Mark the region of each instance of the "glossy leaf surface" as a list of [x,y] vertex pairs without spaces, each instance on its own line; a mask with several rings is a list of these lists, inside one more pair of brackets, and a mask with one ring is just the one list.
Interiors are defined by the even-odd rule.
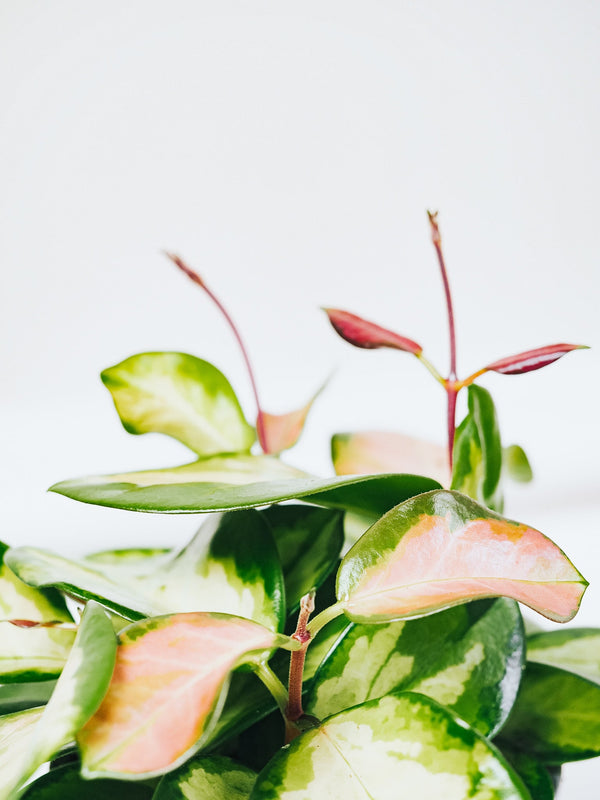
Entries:
[[152,352],[137,354],[102,372],[102,380],[111,393],[117,411],[126,430],[134,434],[158,432],[171,436],[202,456],[248,451],[255,440],[255,430],[247,423],[231,386],[223,374],[210,363],[187,354],[170,352]]
[[499,484],[502,470],[502,449],[495,407],[489,392],[480,386],[472,385],[468,387],[468,415],[457,428],[453,454],[453,471],[451,488],[469,496],[475,500],[494,510],[502,511],[503,502]]
[[570,628],[565,630],[559,630],[535,634],[529,637],[527,643],[527,654],[528,660],[555,666],[577,674],[583,677],[600,684],[600,630],[592,628]]
[[12,549],[8,557],[13,568],[22,580],[37,586],[53,585],[83,600],[94,599],[129,620],[168,613],[192,611],[218,611],[252,618],[274,629],[278,628],[284,619],[283,579],[276,548],[268,524],[258,512],[249,510],[233,514],[217,515],[207,520],[193,539],[182,551],[169,556],[134,557],[130,551],[125,551],[121,562],[117,553],[105,554],[78,563],[32,547]]
[[333,435],[331,444],[333,464],[336,474],[341,475],[396,472],[423,475],[434,479],[444,486],[449,486],[450,482],[447,453],[445,447],[395,432],[372,431],[355,433],[341,433]]
[[98,711],[78,735],[84,775],[91,777],[110,774],[142,777],[160,774],[188,759],[207,736],[213,714],[223,700],[230,671],[241,664],[263,658],[266,651],[278,646],[292,645],[290,640],[248,620],[223,614],[190,613],[158,617],[133,624],[120,633],[115,669],[109,689]]
[[169,469],[90,477],[63,482],[52,486],[51,490],[76,500],[93,504],[137,511],[177,513],[196,513],[206,511],[223,511],[254,507],[298,498],[314,504],[346,509],[378,516],[408,497],[440,487],[436,481],[415,475],[389,475],[323,479],[303,475],[272,457],[240,456],[233,458],[217,458]]
[[376,625],[354,625],[318,670],[306,707],[307,712],[321,719],[344,709],[398,690],[410,690],[424,694],[448,707],[484,735],[493,735],[504,722],[517,695],[524,658],[524,635],[521,617],[517,604],[504,598],[493,601],[481,601],[457,607],[417,620]]
[[456,800],[529,800],[526,790],[499,753],[483,738],[450,712],[425,696],[409,693],[398,693],[349,709],[331,717],[316,728],[300,736],[286,749],[281,751],[259,775],[251,800],[308,800],[312,798],[343,798],[347,800],[395,800],[399,797]]
[[367,349],[386,347],[408,352],[418,356],[424,349],[417,343],[392,331],[344,310],[332,308],[324,308],[332,326],[344,340],[357,347]]
[[488,365],[483,369],[486,371],[492,371],[503,374],[519,374],[539,369],[546,366],[560,358],[567,353],[577,349],[587,349],[586,345],[577,345],[560,343],[537,348],[500,359]]
[[514,749],[531,754],[547,764],[557,764],[589,758],[600,755],[600,686],[577,675],[545,664],[529,663],[523,677],[519,694],[508,721],[501,732],[500,740]]
[[56,621],[73,622],[61,596],[55,591],[44,592],[26,585],[15,575],[6,563],[7,546],[0,542],[0,683],[46,680],[58,676],[67,658],[75,637],[74,631],[57,628],[18,628],[5,620],[18,619],[45,622]]
[[419,616],[472,599],[502,595],[518,600],[554,621],[566,621],[576,614],[587,583],[555,544],[537,530],[503,518],[457,492],[435,491],[413,498],[391,510],[369,529],[345,556],[338,573],[337,596],[346,614],[356,621],[381,621]]
[[109,685],[115,660],[116,642],[111,623],[104,611],[92,602],[85,609],[73,647],[54,691],[47,705],[42,710],[34,709],[9,716],[20,725],[15,738],[10,733],[6,752],[0,756],[0,799],[19,797],[19,789],[40,765],[52,758],[61,748],[73,740],[77,732],[97,709]]
[[188,762],[162,778],[154,796],[153,800],[211,800],[247,800],[255,783],[256,773],[250,769],[227,758],[220,756],[198,758]]
[[548,770],[540,761],[525,753],[503,748],[502,752],[508,763],[512,766],[523,781],[529,791],[531,796],[531,800],[554,800],[555,794],[553,780]]
[[299,607],[300,599],[313,588],[320,586],[337,564],[338,558],[344,542],[343,514],[336,511],[302,505],[274,505],[263,512],[272,529],[284,573],[286,592],[286,601],[288,612]]
[[29,785],[23,796],[23,800],[152,800],[154,792],[151,788],[140,783],[134,783],[130,781],[121,781],[110,779],[102,779],[91,781],[85,779],[81,776],[78,767],[64,766],[55,769],[37,779],[34,783]]

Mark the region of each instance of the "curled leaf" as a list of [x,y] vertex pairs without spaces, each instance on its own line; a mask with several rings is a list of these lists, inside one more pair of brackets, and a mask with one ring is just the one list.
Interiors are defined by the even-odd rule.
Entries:
[[546,346],[534,349],[500,359],[486,366],[482,371],[492,371],[503,374],[519,374],[539,369],[552,363],[560,358],[567,353],[577,349],[587,349],[587,345],[578,345],[561,343]]
[[333,308],[324,308],[331,324],[338,334],[349,343],[359,348],[370,349],[385,347],[412,353],[417,356],[421,354],[423,348],[416,342],[347,311]]
[[266,454],[277,454],[294,446],[302,433],[306,420],[314,402],[324,387],[320,387],[307,404],[296,410],[280,415],[273,414],[260,410],[258,416],[257,429],[261,430],[263,440],[261,444]]

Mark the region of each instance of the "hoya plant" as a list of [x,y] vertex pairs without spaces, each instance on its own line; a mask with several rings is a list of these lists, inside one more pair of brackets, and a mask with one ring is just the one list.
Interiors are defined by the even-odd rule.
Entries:
[[[255,424],[249,423],[227,378],[211,363],[184,353],[150,352],[132,356],[101,373],[123,425],[131,433],[161,432],[180,441],[195,454],[186,465],[67,480],[51,490],[82,502],[141,512],[205,515],[197,533],[182,550],[148,548],[136,541],[130,549],[95,552],[78,561],[47,550],[2,545],[0,668],[0,800],[122,800],[271,800],[432,798],[450,800],[551,800],[563,763],[600,755],[600,630],[569,628],[527,635],[520,604],[559,624],[573,619],[588,584],[556,544],[538,530],[503,516],[502,481],[507,477],[528,481],[532,473],[523,450],[502,446],[492,396],[475,382],[482,373],[519,374],[545,366],[579,345],[555,344],[496,360],[466,378],[457,377],[452,303],[436,215],[429,220],[448,304],[451,363],[447,378],[427,359],[418,343],[341,309],[326,309],[335,330],[355,347],[400,349],[418,358],[446,392],[448,449],[420,442],[399,433],[337,433],[332,440],[335,477],[320,478],[300,470],[279,458],[299,437],[312,403],[285,415],[268,414],[262,407],[247,351],[230,315],[208,285],[177,256],[169,257],[221,310],[243,350],[256,402]],[[456,397],[464,388],[469,396],[466,416],[456,428]]]

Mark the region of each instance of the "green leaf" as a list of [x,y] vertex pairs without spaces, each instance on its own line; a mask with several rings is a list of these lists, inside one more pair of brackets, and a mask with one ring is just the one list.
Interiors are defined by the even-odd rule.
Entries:
[[0,542],[0,683],[32,681],[44,681],[59,675],[67,658],[75,637],[74,631],[57,628],[18,628],[6,620],[27,620],[39,622],[49,622],[54,621],[73,622],[62,597],[56,591],[42,591],[32,588],[21,581],[11,570],[5,561],[7,546]]
[[451,489],[459,491],[494,510],[502,511],[503,502],[500,487],[500,479],[502,467],[502,450],[498,425],[495,409],[490,393],[480,386],[470,385],[468,389],[468,414],[456,431],[453,456],[453,471]]
[[40,765],[49,760],[63,747],[74,739],[76,734],[98,708],[111,679],[115,658],[116,642],[111,623],[104,611],[91,602],[85,609],[77,635],[68,659],[48,704],[42,709],[33,709],[4,717],[1,722],[9,726],[0,751],[0,800],[13,800],[22,794],[18,790]]
[[472,599],[504,595],[524,603],[554,621],[567,621],[576,614],[587,583],[555,544],[537,530],[503,518],[456,492],[434,491],[413,498],[391,510],[372,526],[344,557],[337,577],[337,598],[348,617],[359,622],[379,622],[424,615]]
[[386,475],[323,479],[306,476],[271,456],[242,456],[227,458],[223,457],[208,459],[169,469],[88,477],[55,484],[50,490],[82,502],[137,511],[183,513],[232,510],[259,506],[299,498],[311,503],[368,514],[375,518],[408,497],[440,487],[437,482],[427,478],[411,475]]
[[255,440],[255,430],[247,423],[231,386],[223,374],[210,363],[187,354],[172,352],[152,352],[135,355],[102,372],[101,378],[113,397],[116,409],[126,430],[134,434],[158,432],[171,436],[202,456],[248,451]]
[[259,512],[249,510],[214,516],[207,520],[193,539],[181,552],[168,556],[134,555],[134,551],[127,551],[120,557],[118,551],[78,563],[35,548],[18,548],[10,551],[7,557],[12,568],[24,582],[37,586],[51,585],[84,600],[93,599],[130,620],[176,612],[197,611],[219,611],[249,617],[277,630],[283,623],[285,610],[283,580],[276,547],[268,524]]
[[500,741],[514,749],[528,753],[548,764],[560,764],[600,755],[600,686],[577,675],[545,664],[529,663],[523,677],[518,697],[510,716],[500,735]]
[[281,506],[275,505],[263,511],[272,529],[284,573],[288,613],[298,608],[301,598],[313,588],[319,587],[335,567],[344,542],[343,516],[340,512],[303,505],[295,505]]
[[493,735],[504,722],[516,698],[524,659],[524,636],[521,616],[516,603],[505,599],[481,601],[457,607],[417,620],[379,625],[352,625],[337,648],[325,659],[318,671],[305,708],[308,713],[321,719],[344,709],[399,690],[412,690],[426,695],[448,707],[484,735]]
[[162,778],[154,796],[153,800],[211,800],[245,800],[249,797],[256,778],[256,772],[221,755],[194,759]]
[[27,683],[11,683],[6,685],[0,686],[0,715],[9,714],[46,704],[50,697],[56,685],[56,681],[52,680]]
[[293,741],[289,748],[282,750],[258,776],[251,800],[307,800],[311,798],[344,798],[348,800],[395,800],[399,797],[460,800],[530,800],[524,786],[499,753],[483,738],[450,712],[425,696],[409,693],[398,693],[374,700],[335,715]]
[[519,775],[525,784],[531,795],[531,800],[554,800],[555,794],[554,783],[549,771],[542,763],[529,755],[524,753],[502,748],[502,752],[507,761],[515,770]]
[[78,767],[70,766],[64,766],[55,769],[37,779],[34,783],[29,785],[22,800],[108,800],[150,800],[153,796],[153,790],[149,787],[139,783],[109,779],[102,779],[90,781],[85,779],[80,775]]
[[534,634],[527,639],[527,654],[528,660],[558,667],[577,674],[583,677],[600,684],[600,630],[592,628],[567,628],[569,629]]
[[514,444],[502,449],[502,471],[515,481],[524,483],[531,482],[533,478],[533,472],[525,451],[518,445]]
[[120,633],[115,670],[110,686],[99,709],[77,737],[82,756],[82,772],[86,777],[107,776],[138,778],[159,775],[181,764],[197,751],[209,734],[211,725],[223,704],[230,672],[241,664],[258,662],[266,657],[266,652],[278,646],[293,648],[298,643],[249,620],[224,614],[189,613],[157,617],[133,624]]

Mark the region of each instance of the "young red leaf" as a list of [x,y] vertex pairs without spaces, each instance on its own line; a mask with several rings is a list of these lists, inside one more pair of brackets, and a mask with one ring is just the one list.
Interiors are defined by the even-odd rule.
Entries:
[[539,369],[552,363],[560,358],[567,353],[577,349],[587,349],[587,345],[578,345],[561,343],[546,346],[527,351],[500,359],[484,367],[482,371],[492,371],[503,374],[519,374]]
[[420,616],[473,599],[504,595],[524,603],[550,619],[560,622],[569,621],[577,611],[587,583],[556,545],[537,530],[506,519],[454,491],[433,491],[413,498],[389,511],[363,535],[343,559],[337,578],[337,596],[346,614],[355,621],[373,622]]
[[332,325],[338,334],[349,343],[359,348],[372,349],[386,347],[408,352],[417,356],[421,354],[423,348],[417,343],[409,339],[349,312],[343,310],[331,308],[324,308]]
[[207,732],[215,707],[219,706],[231,670],[242,663],[256,660],[267,650],[288,644],[290,640],[246,619],[219,613],[183,613],[143,620],[130,626],[120,633],[115,669],[108,691],[99,709],[77,736],[82,755],[83,771],[87,777],[109,773],[141,776],[159,774],[178,764],[191,755]]
[[308,415],[314,402],[324,387],[323,385],[302,408],[280,415],[271,414],[260,410],[258,417],[261,423],[257,422],[257,429],[262,431],[261,445],[266,454],[277,454],[294,446],[301,434]]

